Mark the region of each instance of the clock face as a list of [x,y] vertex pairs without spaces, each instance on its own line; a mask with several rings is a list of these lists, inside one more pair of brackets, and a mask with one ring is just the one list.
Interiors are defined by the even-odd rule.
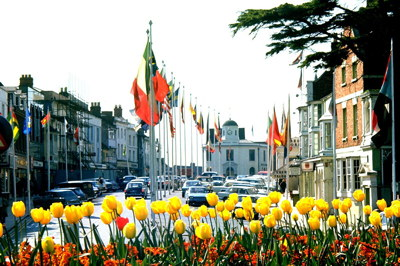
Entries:
[[229,129],[227,132],[228,135],[231,135],[232,133],[231,129],[230,131]]

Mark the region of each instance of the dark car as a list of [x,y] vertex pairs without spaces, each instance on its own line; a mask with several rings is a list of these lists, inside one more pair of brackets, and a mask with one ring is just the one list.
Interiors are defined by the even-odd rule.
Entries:
[[70,190],[75,193],[82,203],[83,202],[84,202],[88,200],[88,198],[86,194],[78,187],[66,187],[62,189]]
[[95,198],[95,196],[92,183],[90,182],[92,181],[81,180],[79,181],[74,181],[62,182],[56,185],[58,186],[55,186],[59,188],[72,187],[79,187],[87,196],[87,200],[89,200],[89,201]]
[[125,198],[132,197],[136,197],[147,198],[148,191],[148,187],[142,182],[134,181],[132,181],[127,184],[125,189],[124,192],[125,194]]
[[82,203],[74,192],[70,190],[64,189],[53,189],[48,191],[47,191],[42,195],[33,198],[33,206],[36,208],[43,207],[43,209],[49,209],[51,204],[57,202],[61,202],[64,206],[69,205],[78,205]]
[[90,181],[86,181],[92,183],[93,190],[95,195],[95,199],[96,198],[102,195],[102,190],[99,188],[98,183],[97,181],[93,180],[88,180]]
[[119,190],[119,186],[116,181],[115,181],[111,179],[105,179],[105,181],[104,179],[105,183],[107,191],[108,192],[114,192]]
[[125,189],[126,185],[131,181],[138,178],[136,177],[138,176],[131,175],[127,175],[122,178],[122,183],[120,183],[120,187],[121,189]]
[[150,182],[150,177],[142,176],[144,177],[138,177],[138,179],[144,181],[145,184],[149,187],[150,187],[151,181]]
[[198,180],[188,180],[183,184],[182,189],[182,197],[185,197],[185,194],[187,190],[191,187],[196,186],[201,186],[201,182]]
[[199,206],[204,205],[208,206],[208,202],[207,201],[206,196],[209,192],[209,190],[205,187],[197,186],[193,187],[190,187],[187,193],[187,198],[186,203],[190,206]]

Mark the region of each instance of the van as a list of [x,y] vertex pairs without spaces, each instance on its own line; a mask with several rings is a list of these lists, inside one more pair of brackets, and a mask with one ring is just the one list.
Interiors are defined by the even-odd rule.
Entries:
[[62,182],[58,184],[57,183],[57,187],[63,188],[70,187],[78,187],[87,195],[87,199],[90,201],[95,198],[94,190],[93,187],[92,182],[83,180],[79,180],[77,181],[72,181]]

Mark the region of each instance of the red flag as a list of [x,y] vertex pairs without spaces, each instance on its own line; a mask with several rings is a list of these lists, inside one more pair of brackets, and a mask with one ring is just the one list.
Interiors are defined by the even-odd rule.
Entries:
[[50,121],[50,112],[48,112],[46,116],[41,120],[41,123],[43,127]]
[[197,124],[196,126],[200,134],[204,134],[204,125],[202,113],[200,111],[199,121],[198,119]]
[[282,145],[280,132],[279,131],[276,115],[275,111],[275,107],[274,109],[273,120],[271,125],[269,129],[268,139],[267,140],[267,144],[268,144],[273,147],[273,154],[277,153],[276,152],[276,147]]
[[79,128],[78,126],[75,130],[73,137],[74,139],[74,143],[77,145],[79,145]]

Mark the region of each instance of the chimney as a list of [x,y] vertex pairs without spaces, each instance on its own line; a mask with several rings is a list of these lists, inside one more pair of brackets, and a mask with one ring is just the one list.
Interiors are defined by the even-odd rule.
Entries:
[[23,93],[26,93],[28,87],[33,88],[33,79],[30,74],[28,75],[22,75],[20,78],[20,82],[19,86]]
[[117,106],[117,104],[114,109],[114,115],[115,117],[119,117],[122,118],[122,109],[121,105]]
[[101,117],[101,109],[100,102],[92,102],[91,104],[90,111],[92,114],[98,117]]

